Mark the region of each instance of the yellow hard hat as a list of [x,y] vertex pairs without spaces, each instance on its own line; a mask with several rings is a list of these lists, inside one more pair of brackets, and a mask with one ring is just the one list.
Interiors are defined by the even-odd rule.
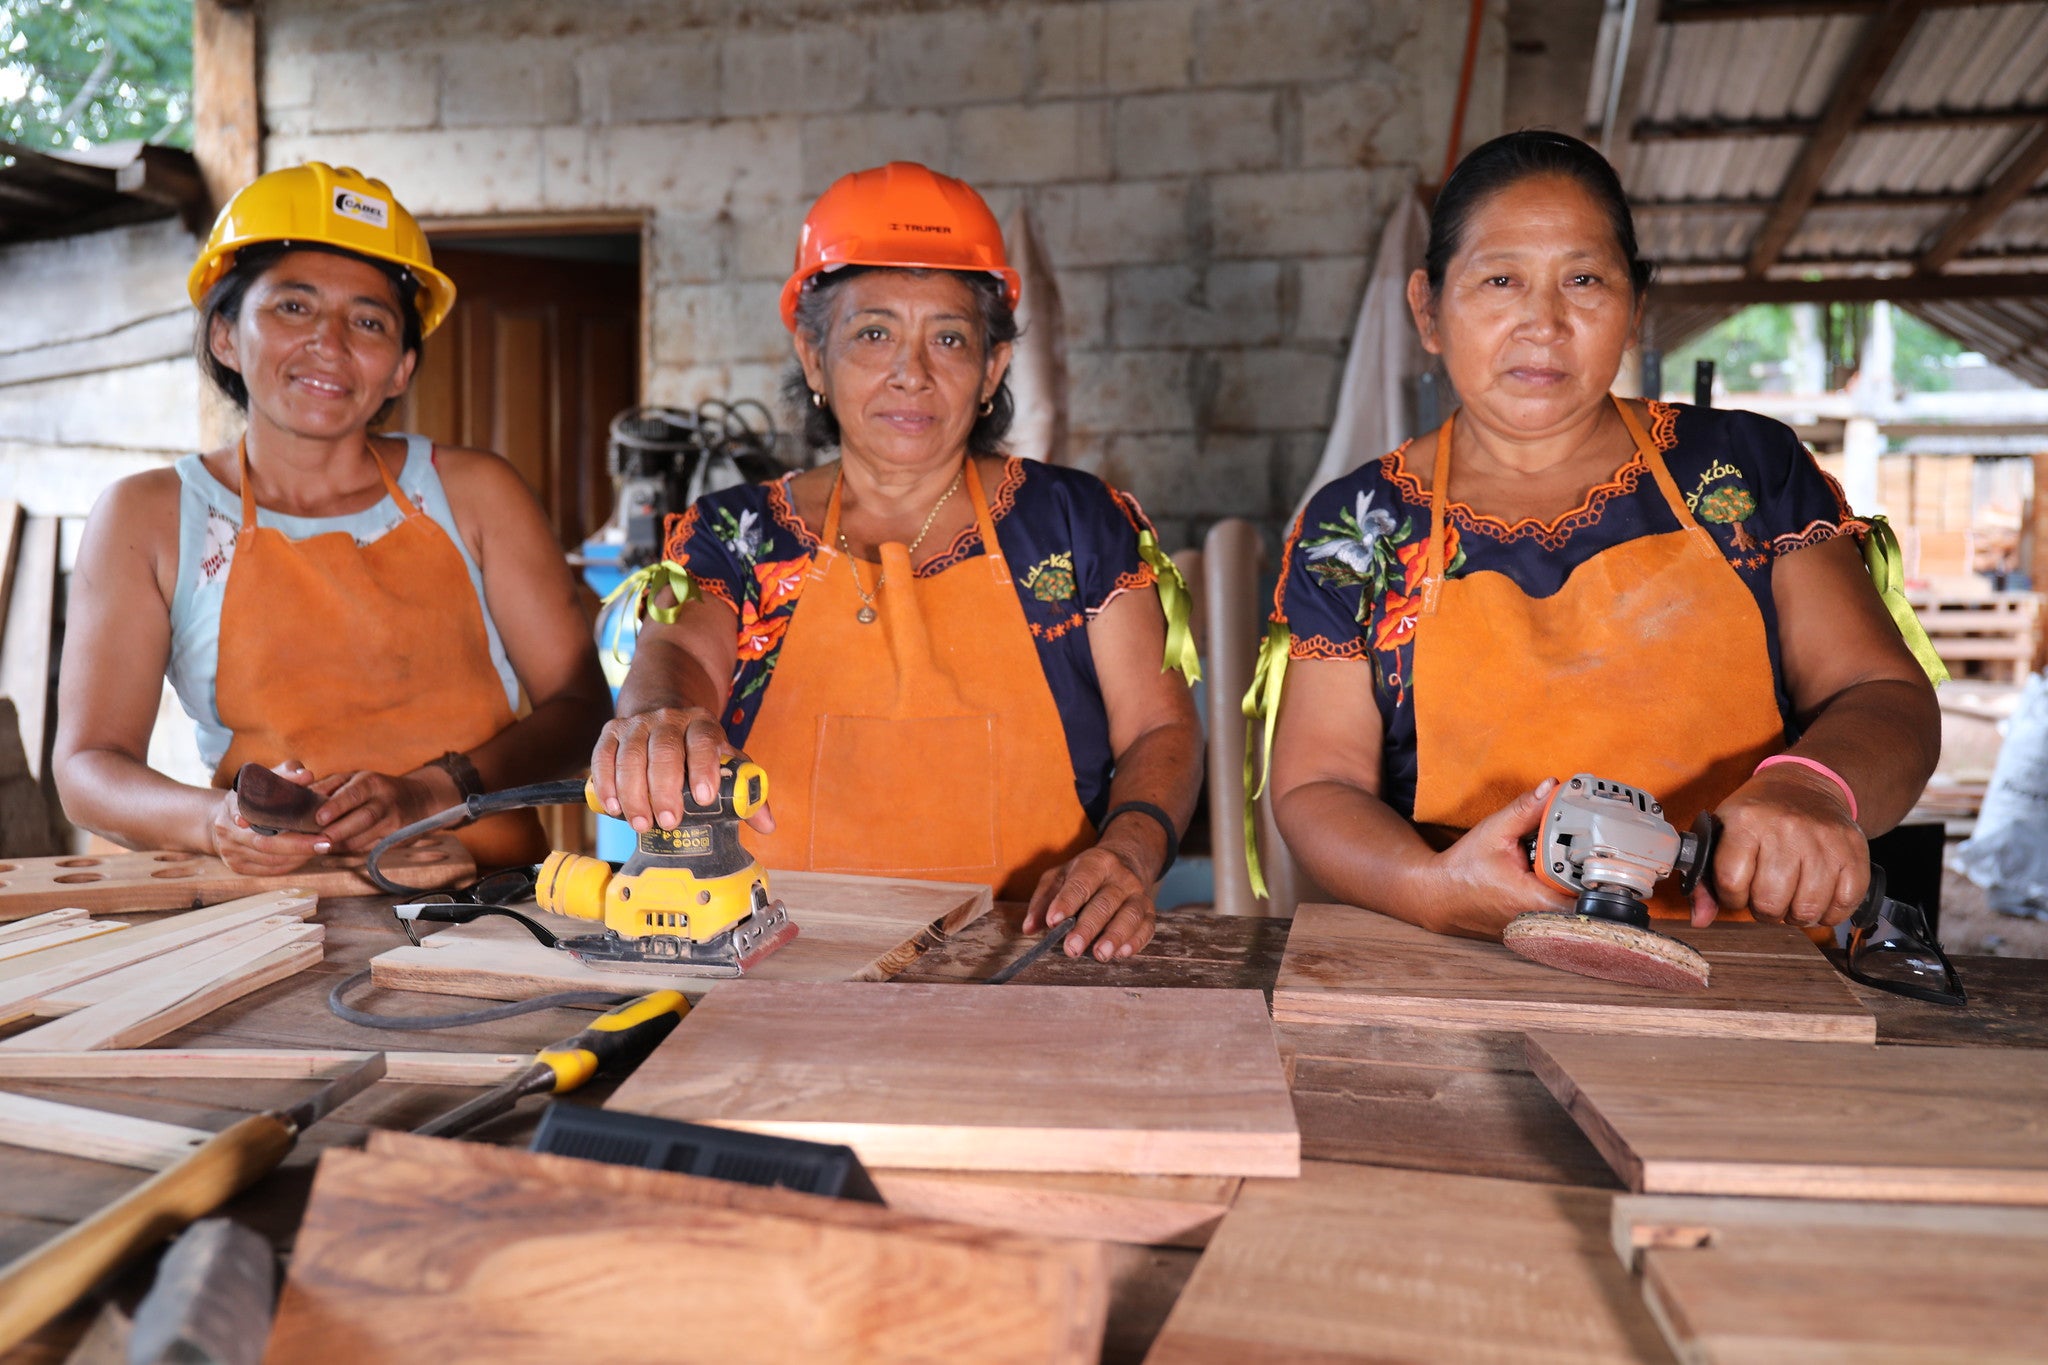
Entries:
[[403,267],[419,281],[418,305],[423,335],[432,333],[452,308],[457,294],[453,280],[433,266],[427,239],[414,216],[400,204],[386,185],[349,167],[334,167],[315,161],[265,174],[238,191],[222,210],[188,277],[188,294],[196,307],[229,269],[241,248],[264,242],[297,242],[337,248]]

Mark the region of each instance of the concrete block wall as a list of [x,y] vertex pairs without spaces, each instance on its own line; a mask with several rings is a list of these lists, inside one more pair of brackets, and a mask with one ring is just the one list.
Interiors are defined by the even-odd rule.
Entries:
[[192,356],[194,318],[183,285],[199,244],[174,218],[0,249],[0,274],[7,306],[0,309],[0,499],[21,502],[31,514],[81,519],[105,487],[125,475],[161,464],[197,447],[200,380]]
[[[323,157],[380,175],[422,216],[549,215],[628,209],[646,214],[649,250],[644,392],[650,402],[691,402],[710,396],[773,398],[791,353],[773,307],[807,203],[841,173],[896,157],[920,160],[976,183],[1004,219],[1023,202],[1043,234],[1064,301],[1074,459],[1140,495],[1174,546],[1227,514],[1277,521],[1292,507],[1319,454],[1370,255],[1389,204],[1440,167],[1462,46],[1466,7],[1425,0],[771,0],[265,0],[260,38],[267,167]],[[1504,57],[1498,11],[1482,52],[1467,141],[1498,129]]]

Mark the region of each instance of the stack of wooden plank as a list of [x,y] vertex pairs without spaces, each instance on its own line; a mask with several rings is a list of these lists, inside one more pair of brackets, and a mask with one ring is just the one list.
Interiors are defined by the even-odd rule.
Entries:
[[24,921],[7,932],[33,931],[0,947],[28,945],[32,950],[0,960],[0,1026],[38,1017],[51,1020],[0,1040],[0,1052],[70,1052],[139,1047],[247,993],[320,962],[324,928],[308,923],[318,898],[302,892],[269,892],[135,927],[107,925],[74,912],[55,912]]
[[1942,661],[1956,677],[1974,676],[2007,682],[2020,682],[2032,666],[2039,644],[2040,595],[2032,592],[1999,592],[1963,595],[1941,595],[1913,590],[1907,597]]

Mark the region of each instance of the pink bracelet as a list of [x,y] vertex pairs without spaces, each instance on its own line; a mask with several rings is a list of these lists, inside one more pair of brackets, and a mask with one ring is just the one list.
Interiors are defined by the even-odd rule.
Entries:
[[1852,822],[1858,819],[1858,806],[1854,792],[1842,776],[1824,764],[1806,757],[1790,754],[1779,754],[1763,759],[1753,771],[1753,777],[1772,765],[1786,763],[1795,764],[1812,770],[1830,779],[1839,787],[1847,802]]

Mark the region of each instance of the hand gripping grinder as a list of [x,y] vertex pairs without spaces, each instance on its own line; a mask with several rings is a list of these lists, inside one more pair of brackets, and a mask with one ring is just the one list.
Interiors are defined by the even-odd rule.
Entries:
[[1639,788],[1581,773],[1560,784],[1547,801],[1529,851],[1534,871],[1547,881],[1577,897],[1572,913],[1534,912],[1519,916],[1504,930],[1503,943],[1520,956],[1581,975],[1669,989],[1704,989],[1710,982],[1710,964],[1690,946],[1652,930],[1645,903],[1659,882],[1675,875],[1688,898],[1711,862],[1717,826],[1711,814],[1701,813],[1690,831],[1680,832],[1664,819],[1661,804]]

